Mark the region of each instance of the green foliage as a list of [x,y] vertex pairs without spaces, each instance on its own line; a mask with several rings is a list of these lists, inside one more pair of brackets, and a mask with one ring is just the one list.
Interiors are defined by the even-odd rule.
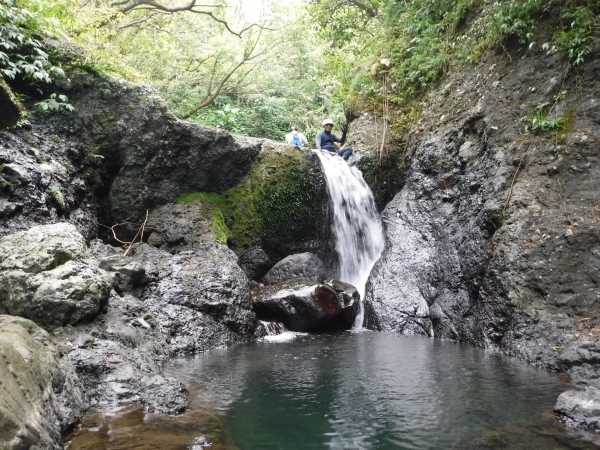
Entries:
[[[211,206],[207,209],[213,220],[212,230],[216,240],[218,235],[236,248],[247,248],[262,240],[281,239],[302,229],[309,223],[318,195],[309,175],[301,170],[303,154],[298,150],[291,149],[282,153],[278,152],[267,152],[254,166],[247,178],[239,185],[221,194],[216,193],[196,192],[182,195],[177,201],[187,203],[199,200]],[[225,217],[231,218],[230,227],[226,225]]]
[[13,0],[0,0],[0,73],[9,79],[13,80],[18,78],[30,83],[52,83],[52,76],[64,76],[64,71],[50,62],[48,54],[44,50],[40,42],[36,37],[45,32],[46,22],[37,15],[24,8],[17,6]]
[[530,127],[531,131],[536,132],[544,132],[557,131],[562,128],[562,119],[555,117],[549,117],[548,113],[542,109],[538,108],[530,118]]
[[312,24],[325,40],[331,43],[333,47],[340,49],[346,48],[350,42],[352,46],[352,52],[360,53],[365,39],[372,39],[380,18],[381,8],[384,4],[384,0],[365,0],[361,2],[330,0],[312,0],[308,6],[308,10],[313,20]]
[[591,52],[592,36],[592,28],[597,24],[597,20],[593,10],[585,6],[578,6],[573,9],[568,11],[564,14],[564,18],[570,23],[561,30],[557,31],[554,36],[553,43],[559,50],[566,52],[574,65],[578,65],[584,62],[584,57]]
[[504,38],[512,36],[516,36],[520,43],[524,44],[530,40],[536,25],[534,14],[540,10],[544,3],[543,0],[516,0],[512,1],[496,2],[492,5],[491,13],[487,22],[491,29],[488,33],[489,37],[498,41]]
[[68,99],[65,95],[53,93],[49,98],[36,103],[37,108],[39,112],[54,112],[58,111],[62,109],[70,111],[74,111],[74,107],[68,103]]

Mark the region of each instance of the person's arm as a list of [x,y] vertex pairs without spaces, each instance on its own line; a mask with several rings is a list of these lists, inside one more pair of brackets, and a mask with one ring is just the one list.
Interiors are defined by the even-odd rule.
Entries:
[[342,136],[339,142],[342,144],[346,141],[346,137],[348,129],[349,128],[347,124],[344,124],[342,127]]
[[307,146],[308,146],[308,142],[306,137],[303,133],[299,133],[299,134],[301,141],[302,145]]
[[316,146],[317,149],[321,150],[321,140],[323,131],[319,131],[316,136],[315,142]]

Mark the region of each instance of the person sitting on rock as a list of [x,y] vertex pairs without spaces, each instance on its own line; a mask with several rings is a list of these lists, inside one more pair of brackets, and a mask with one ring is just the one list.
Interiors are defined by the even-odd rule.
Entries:
[[288,133],[285,138],[287,144],[298,146],[304,146],[304,147],[308,146],[308,141],[304,134],[300,133],[295,126],[291,126],[290,133]]
[[347,124],[342,127],[342,137],[340,138],[336,135],[332,133],[334,122],[328,118],[322,121],[324,129],[317,134],[316,139],[316,145],[317,149],[328,151],[330,153],[337,154],[347,161],[353,152],[352,147],[345,147],[337,151],[335,145],[335,143],[343,144],[345,142],[348,129],[348,125]]

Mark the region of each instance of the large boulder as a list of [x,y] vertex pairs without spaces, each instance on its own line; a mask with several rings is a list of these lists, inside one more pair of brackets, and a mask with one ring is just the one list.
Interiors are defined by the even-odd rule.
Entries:
[[186,251],[173,255],[145,244],[136,246],[132,257],[141,264],[150,278],[150,283],[143,289],[142,298],[144,303],[153,314],[159,327],[165,335],[173,351],[177,353],[191,353],[234,343],[248,341],[253,337],[257,323],[252,307],[247,277],[237,263],[235,254],[224,245],[215,243],[200,246],[194,251]]
[[[59,361],[59,353],[48,333],[29,320],[0,314],[0,448],[8,450],[27,449],[37,450],[62,449],[61,433],[81,419],[86,407],[85,398],[77,383],[77,377],[71,369],[63,370]],[[57,400],[54,390],[64,392],[61,402]]]
[[273,266],[260,282],[266,285],[273,285],[295,278],[302,278],[321,283],[330,276],[330,272],[320,258],[309,252],[299,254],[295,254],[288,256]]
[[106,305],[112,285],[106,273],[98,267],[97,262],[87,250],[84,239],[73,225],[65,223],[42,225],[0,238],[0,307],[7,313],[28,318],[42,326],[50,329],[91,319]]
[[329,284],[325,284],[302,278],[297,278],[274,285],[261,287],[257,285],[253,293],[253,306],[259,320],[281,322],[291,331],[318,331],[351,328],[358,313],[360,296],[355,287],[340,281],[334,281]]

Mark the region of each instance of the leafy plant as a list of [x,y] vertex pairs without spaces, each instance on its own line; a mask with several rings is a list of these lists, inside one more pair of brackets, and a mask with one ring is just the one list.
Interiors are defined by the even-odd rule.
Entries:
[[559,50],[566,52],[574,65],[578,65],[584,62],[584,57],[591,52],[592,36],[592,27],[596,24],[597,20],[595,14],[590,8],[583,6],[579,6],[567,12],[564,16],[569,22],[565,28],[556,32],[554,36],[553,42]]
[[12,0],[0,0],[0,73],[10,79],[20,78],[33,83],[52,83],[52,76],[65,76],[64,71],[50,62],[48,54],[44,51],[42,45],[35,35],[43,32],[43,20],[25,8],[21,8]]
[[544,132],[557,131],[562,128],[562,119],[554,117],[549,117],[547,113],[542,109],[538,108],[530,119],[530,127],[531,131],[537,132],[541,131]]
[[73,111],[74,107],[68,103],[68,99],[65,95],[53,93],[49,98],[36,103],[37,108],[39,112],[47,112],[58,111],[64,109],[69,111]]

